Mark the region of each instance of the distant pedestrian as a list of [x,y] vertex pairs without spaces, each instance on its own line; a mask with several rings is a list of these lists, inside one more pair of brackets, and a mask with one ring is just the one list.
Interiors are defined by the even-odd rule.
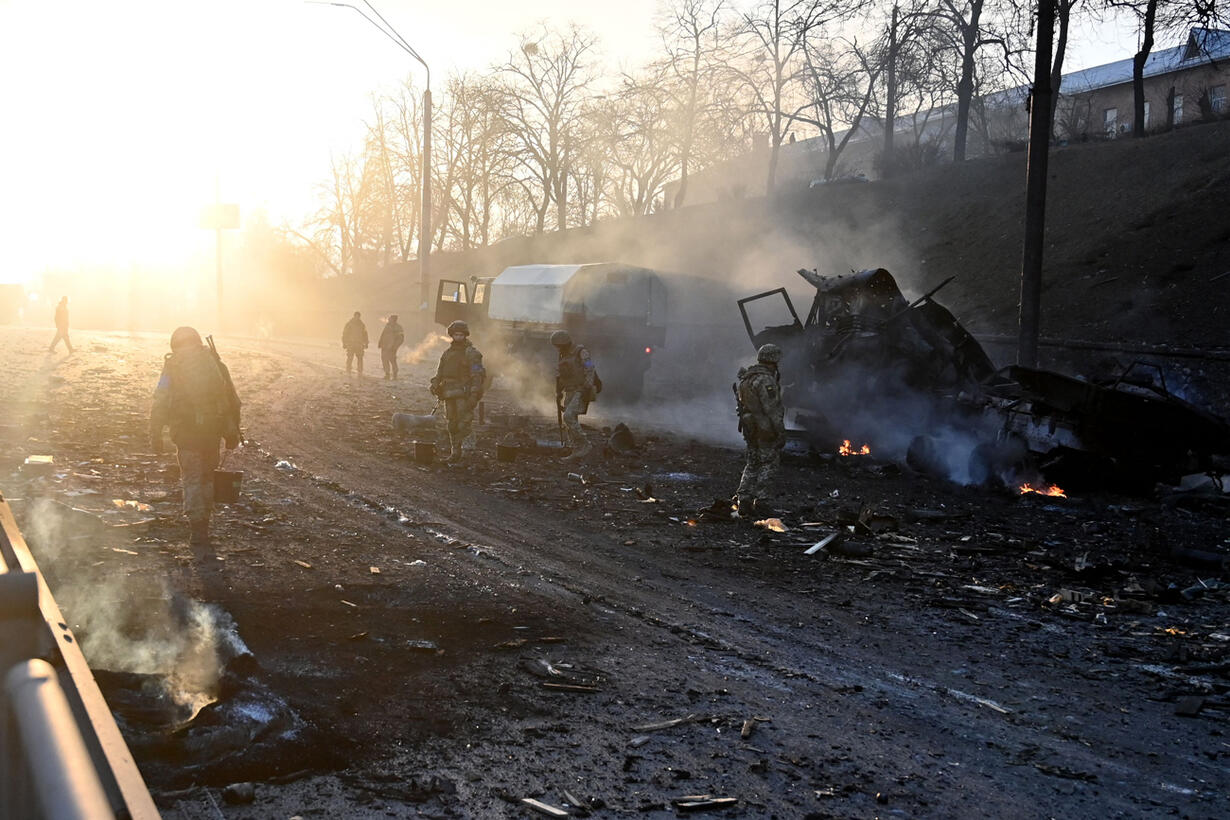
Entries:
[[598,382],[595,366],[587,350],[574,342],[570,334],[562,330],[557,330],[549,337],[558,354],[556,386],[556,400],[561,416],[561,426],[566,430],[572,452],[568,457],[569,460],[579,460],[590,454],[592,447],[582,428],[578,416],[587,413],[589,403],[596,398]]
[[150,424],[150,442],[155,453],[163,452],[163,429],[169,425],[171,437],[176,445],[182,483],[184,512],[191,526],[191,544],[199,546],[208,544],[210,520],[213,506],[213,474],[219,463],[219,447],[224,441],[227,449],[234,449],[240,442],[239,422],[240,403],[231,381],[229,371],[211,347],[206,347],[196,329],[181,326],[171,335],[171,353],[167,355],[154,395]]
[[352,373],[352,365],[357,358],[357,368],[359,377],[363,375],[363,365],[364,353],[370,344],[367,329],[361,318],[360,312],[356,311],[351,319],[345,324],[342,336],[342,344],[347,353],[346,368],[348,374]]
[[388,321],[377,343],[380,350],[385,380],[396,379],[398,375],[397,351],[404,342],[405,337],[403,329],[398,322],[398,315],[389,315]]
[[458,462],[463,457],[463,449],[474,449],[472,426],[474,410],[483,394],[486,376],[481,353],[469,340],[469,329],[466,322],[458,320],[448,325],[447,332],[453,343],[442,353],[436,376],[431,381],[431,393],[445,403],[451,449],[448,462]]
[[736,494],[737,511],[742,518],[753,514],[764,515],[769,512],[768,501],[772,481],[780,464],[780,454],[786,443],[785,423],[778,365],[782,355],[781,349],[775,344],[765,344],[757,351],[757,364],[740,369],[737,382],[734,386],[738,404],[739,428],[747,445],[746,462]]
[[55,309],[55,317],[56,333],[49,347],[49,352],[54,352],[60,340],[63,340],[70,355],[75,351],[69,337],[69,325],[68,296],[63,296]]

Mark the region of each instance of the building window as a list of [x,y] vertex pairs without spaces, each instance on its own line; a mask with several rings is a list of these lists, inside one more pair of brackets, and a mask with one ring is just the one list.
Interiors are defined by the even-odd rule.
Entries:
[[1144,103],[1143,124],[1145,129],[1148,129],[1150,125],[1151,113],[1151,106],[1150,101],[1146,100]]
[[1222,84],[1211,88],[1209,93],[1211,106],[1213,112],[1218,114],[1223,113],[1226,109],[1226,85]]
[[1173,121],[1176,125],[1182,121],[1183,113],[1183,95],[1179,94],[1175,94],[1173,100]]
[[1108,108],[1104,110],[1104,132],[1107,136],[1114,137],[1118,131],[1117,124],[1117,108]]

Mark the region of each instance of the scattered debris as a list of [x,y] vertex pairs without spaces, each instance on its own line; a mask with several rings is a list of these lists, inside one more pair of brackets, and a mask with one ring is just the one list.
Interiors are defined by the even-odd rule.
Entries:
[[689,812],[728,808],[738,804],[738,798],[728,797],[721,797],[715,798],[708,795],[690,795],[673,799],[672,803],[678,812]]
[[35,476],[43,476],[51,474],[55,469],[54,457],[50,455],[30,455],[24,461],[21,468],[21,472],[26,475]]
[[230,805],[245,805],[254,802],[255,798],[255,789],[253,784],[244,782],[231,784],[225,787],[222,791],[222,795],[224,802]]
[[293,559],[293,563],[294,563],[306,569],[312,569],[312,564],[302,560],[298,559]]
[[548,817],[565,818],[571,816],[567,811],[549,805],[532,798],[522,798],[520,802],[533,810]]
[[627,453],[636,449],[637,444],[633,435],[625,423],[619,422],[613,429],[608,439],[607,445],[614,451],[618,453]]
[[639,732],[652,732],[675,727],[689,723],[702,721],[707,718],[695,712],[684,717],[665,721],[641,725],[632,727],[633,730]]
[[842,534],[839,532],[833,532],[804,551],[804,555],[811,555],[817,552],[824,550],[838,538]]

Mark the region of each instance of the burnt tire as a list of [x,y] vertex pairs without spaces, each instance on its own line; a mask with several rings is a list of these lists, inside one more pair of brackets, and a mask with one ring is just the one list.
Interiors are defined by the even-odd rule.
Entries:
[[933,437],[925,435],[919,435],[912,440],[908,448],[906,456],[906,462],[909,467],[919,473],[930,476],[941,478],[947,478],[946,464],[939,447]]

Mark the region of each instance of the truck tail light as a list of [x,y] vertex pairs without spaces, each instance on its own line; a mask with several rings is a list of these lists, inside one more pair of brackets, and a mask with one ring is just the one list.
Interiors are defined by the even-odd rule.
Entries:
[[647,345],[644,349],[645,354],[647,354],[647,355],[652,353],[652,347],[648,346]]

